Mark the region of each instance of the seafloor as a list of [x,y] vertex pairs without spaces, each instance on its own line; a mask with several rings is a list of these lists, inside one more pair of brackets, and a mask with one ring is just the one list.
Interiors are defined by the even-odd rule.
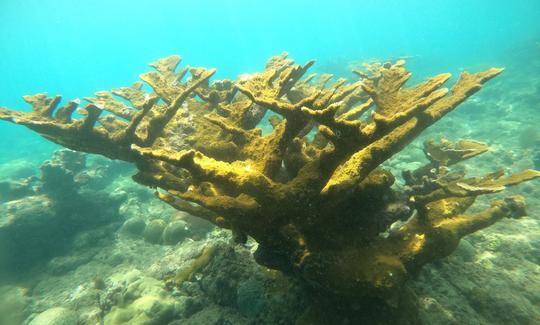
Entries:
[[[206,223],[170,208],[153,197],[152,191],[136,184],[129,178],[133,171],[130,166],[101,158],[60,151],[44,164],[25,160],[10,161],[0,166],[0,278],[0,324],[58,324],[292,324],[302,313],[307,303],[305,294],[300,287],[278,273],[257,265],[250,255],[256,244],[250,241],[245,245],[233,244],[228,231],[217,229]],[[526,196],[529,216],[517,220],[507,219],[463,239],[457,251],[448,258],[427,266],[410,285],[417,296],[421,320],[426,324],[540,324],[540,181],[536,180],[510,189],[503,194],[518,193]],[[464,166],[471,174],[483,174],[500,169],[515,171],[540,166],[540,64],[524,54],[520,60],[513,60],[504,74],[428,131],[402,152],[386,164],[397,176],[403,170],[416,168],[426,162],[422,150],[422,143],[426,138],[473,139],[491,144],[490,152],[466,162]],[[476,204],[480,208],[494,198],[486,196]],[[172,278],[181,286],[171,286]]]

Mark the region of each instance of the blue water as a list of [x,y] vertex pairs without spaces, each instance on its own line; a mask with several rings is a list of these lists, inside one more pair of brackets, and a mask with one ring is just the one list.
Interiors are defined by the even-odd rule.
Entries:
[[[68,98],[90,96],[96,91],[132,84],[139,74],[147,70],[146,64],[160,57],[172,54],[182,55],[185,64],[218,68],[217,78],[233,78],[241,73],[261,70],[267,57],[286,51],[299,62],[315,58],[323,68],[352,60],[366,60],[413,56],[409,67],[418,76],[441,72],[457,72],[464,68],[476,69],[503,64],[508,53],[540,35],[540,0],[495,1],[491,0],[449,0],[309,1],[252,1],[244,0],[222,1],[189,1],[155,0],[151,1],[105,0],[82,1],[64,0],[0,0],[0,105],[24,110],[29,108],[21,99],[22,95],[46,91],[50,94],[61,94]],[[54,148],[34,134],[5,123],[0,123],[0,162],[32,156],[40,161]]]

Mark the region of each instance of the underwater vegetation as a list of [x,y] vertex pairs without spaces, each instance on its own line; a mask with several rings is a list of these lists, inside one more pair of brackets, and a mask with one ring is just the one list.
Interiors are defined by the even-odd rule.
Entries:
[[[399,152],[422,132],[454,109],[503,70],[494,68],[478,73],[463,73],[450,91],[443,86],[452,76],[444,72],[416,85],[405,85],[411,75],[402,59],[394,63],[374,63],[354,72],[360,79],[351,83],[328,74],[306,74],[315,61],[299,65],[283,54],[269,59],[264,71],[232,80],[209,81],[216,69],[178,67],[181,59],[174,55],[149,64],[156,70],[139,76],[153,91],[145,91],[141,82],[126,87],[95,93],[81,109],[79,100],[73,100],[60,107],[61,96],[49,97],[45,93],[23,97],[34,109],[28,113],[0,107],[0,119],[25,126],[49,140],[71,149],[96,154],[133,163],[139,171],[133,178],[136,182],[157,189],[156,196],[174,208],[205,219],[222,228],[231,229],[237,242],[244,243],[250,235],[259,245],[253,256],[258,263],[299,280],[322,300],[322,308],[340,308],[354,315],[354,302],[379,304],[400,315],[406,313],[407,299],[404,283],[419,272],[422,266],[452,254],[462,237],[486,227],[505,217],[518,218],[525,215],[524,199],[519,195],[492,202],[491,207],[476,213],[466,213],[478,196],[499,192],[510,186],[539,177],[540,171],[528,170],[509,175],[497,171],[481,177],[468,177],[461,171],[451,169],[458,163],[486,152],[489,146],[473,140],[426,142],[423,148],[430,163],[414,171],[404,171],[406,191],[393,189],[394,176],[380,165]],[[265,135],[260,128],[268,120],[273,129]]]

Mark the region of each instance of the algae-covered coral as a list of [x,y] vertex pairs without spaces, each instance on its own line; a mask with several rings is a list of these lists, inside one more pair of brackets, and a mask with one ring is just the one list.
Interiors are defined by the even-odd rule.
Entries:
[[[458,171],[452,171],[452,165],[485,152],[488,146],[474,141],[426,143],[425,152],[430,161],[428,165],[405,175],[409,189],[403,193],[393,190],[394,176],[380,165],[401,150],[424,130],[450,112],[503,70],[494,68],[478,73],[463,73],[450,91],[443,86],[451,74],[440,74],[416,85],[405,86],[411,75],[404,67],[405,61],[367,65],[365,71],[355,71],[360,80],[352,83],[326,75],[306,74],[314,61],[299,66],[284,54],[270,59],[263,72],[243,76],[237,80],[209,81],[216,70],[186,67],[176,70],[181,58],[172,56],[152,62],[153,71],[139,76],[153,91],[144,91],[141,82],[122,88],[99,92],[81,109],[79,100],[73,100],[60,107],[61,97],[42,94],[23,97],[34,109],[29,114],[0,107],[0,119],[26,126],[48,139],[71,149],[97,154],[134,163],[139,171],[134,177],[137,182],[157,189],[157,197],[175,208],[210,221],[218,226],[232,230],[237,241],[244,242],[249,235],[259,243],[255,256],[257,262],[300,279],[317,292],[346,299],[374,297],[393,305],[399,304],[403,284],[425,264],[449,255],[456,247],[461,237],[490,225],[503,217],[519,217],[525,214],[523,198],[516,196],[494,202],[487,210],[473,214],[465,213],[479,195],[497,192],[505,188],[540,176],[540,172],[529,170],[506,176],[499,172],[480,177],[467,178]],[[273,129],[265,135],[259,127],[267,121]]]

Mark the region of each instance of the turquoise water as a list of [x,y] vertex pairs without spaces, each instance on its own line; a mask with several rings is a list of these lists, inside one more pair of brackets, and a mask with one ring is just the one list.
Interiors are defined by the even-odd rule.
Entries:
[[[183,56],[185,64],[218,68],[217,78],[234,78],[240,73],[258,71],[268,57],[286,51],[299,62],[314,58],[322,68],[354,60],[368,60],[412,56],[409,67],[418,76],[442,72],[456,72],[465,68],[479,69],[489,66],[506,65],[509,52],[535,39],[540,31],[540,2],[534,0],[494,1],[397,0],[363,1],[175,1],[118,1],[2,0],[0,6],[0,105],[20,109],[28,109],[20,96],[44,91],[70,98],[88,96],[97,91],[131,84],[141,72],[146,71],[146,63],[174,53]],[[51,146],[25,130],[1,123],[0,160],[5,161],[51,151]]]
[[[476,176],[500,170],[511,172],[540,167],[540,0],[359,0],[355,1],[161,0],[0,0],[0,106],[28,112],[31,107],[22,100],[23,95],[47,92],[50,96],[61,94],[65,100],[94,96],[95,92],[133,84],[154,60],[178,53],[183,59],[181,66],[218,68],[212,79],[236,79],[240,74],[262,71],[268,58],[286,51],[299,64],[315,58],[314,72],[328,72],[354,81],[350,68],[364,62],[407,60],[407,69],[413,73],[410,85],[442,72],[452,73],[451,85],[463,71],[479,71],[494,67],[505,67],[504,72],[383,165],[397,177],[396,185],[367,211],[372,215],[399,223],[415,216],[401,172],[426,165],[422,144],[425,139],[475,139],[489,144],[490,151],[455,168]],[[60,305],[67,323],[116,325],[114,314],[142,298],[155,304],[140,314],[166,310],[176,303],[174,317],[165,315],[169,322],[156,321],[151,324],[291,324],[313,300],[306,288],[259,265],[251,257],[257,246],[251,239],[246,245],[233,245],[231,234],[160,202],[153,191],[131,181],[134,168],[94,156],[87,159],[75,152],[52,153],[60,148],[23,127],[0,121],[0,325],[40,325],[33,321]],[[505,219],[487,230],[466,236],[453,254],[427,266],[406,286],[416,295],[422,324],[540,324],[540,180],[535,180],[477,200],[471,211],[486,209],[493,200],[517,194],[526,196],[528,216],[518,220]],[[379,220],[385,236],[391,236],[392,228]],[[174,282],[178,274],[185,276],[186,287]],[[199,260],[209,250],[209,262]],[[346,212],[357,213],[352,202]],[[272,129],[269,123],[262,125],[267,133]],[[185,266],[195,268],[186,276]]]

